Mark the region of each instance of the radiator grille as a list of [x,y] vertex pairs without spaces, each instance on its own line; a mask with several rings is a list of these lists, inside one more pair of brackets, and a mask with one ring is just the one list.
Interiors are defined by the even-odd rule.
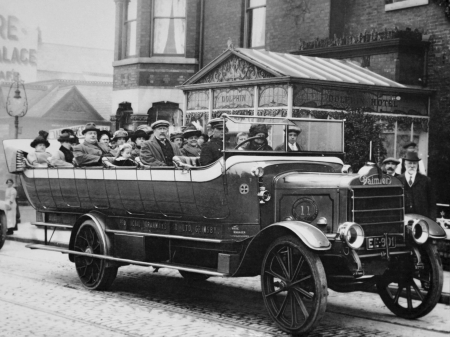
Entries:
[[391,187],[376,187],[355,187],[351,192],[352,207],[351,210],[351,220],[363,226],[366,236],[382,235],[385,233],[403,233],[404,205],[404,199],[403,188],[399,186]]

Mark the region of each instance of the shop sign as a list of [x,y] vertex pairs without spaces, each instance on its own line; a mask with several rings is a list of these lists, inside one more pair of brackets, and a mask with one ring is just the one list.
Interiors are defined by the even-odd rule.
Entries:
[[2,8],[0,16],[0,81],[12,81],[14,78],[14,72],[19,73],[22,80],[29,82],[36,81],[37,71],[37,54],[38,36],[37,29],[27,27],[26,22],[21,20],[16,16]]
[[214,91],[214,109],[233,108],[248,108],[254,106],[254,88],[238,88],[236,89],[219,89]]
[[352,109],[352,110],[361,109],[366,112],[374,112],[398,114],[428,116],[428,97],[425,95],[421,95],[405,93],[386,93],[374,91],[342,90],[329,89],[315,86],[311,87],[297,85],[294,90],[294,107],[302,107],[343,110]]

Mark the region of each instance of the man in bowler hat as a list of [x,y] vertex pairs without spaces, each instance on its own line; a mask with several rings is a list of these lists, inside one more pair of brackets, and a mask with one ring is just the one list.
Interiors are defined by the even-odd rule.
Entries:
[[405,212],[417,214],[425,216],[433,220],[436,220],[436,202],[430,178],[418,172],[418,162],[421,160],[418,156],[416,152],[407,152],[404,158],[406,170],[404,174],[399,176],[398,179],[404,184],[405,198]]
[[223,130],[225,126],[222,118],[211,119],[209,123],[212,137],[208,143],[205,143],[201,149],[200,158],[200,163],[203,167],[210,164],[213,163],[222,157],[223,143]]
[[113,157],[113,154],[111,154],[109,148],[106,144],[102,143],[98,143],[97,138],[97,133],[101,131],[99,130],[94,123],[90,122],[91,123],[87,123],[85,128],[82,132],[85,138],[83,143],[75,146],[73,148],[74,159],[78,166],[100,166],[104,165],[109,166],[113,166],[106,157]]
[[[407,154],[409,152],[414,152],[418,153],[418,145],[414,142],[410,142],[406,143],[403,147]],[[405,165],[404,158],[400,158],[399,161],[400,161],[400,165],[398,165],[395,172],[400,175],[400,174],[404,174],[405,170],[406,170]],[[420,161],[419,164],[418,168],[418,172],[419,172],[426,175],[425,165],[424,167],[423,161]]]
[[146,165],[155,166],[174,166],[173,157],[181,155],[180,149],[174,144],[170,142],[167,138],[170,123],[165,120],[159,120],[150,125],[154,132],[152,136],[148,141],[143,142],[140,153],[141,162]]
[[387,157],[389,158],[384,159],[382,163],[382,168],[383,172],[387,174],[396,177],[400,175],[395,172],[397,166],[400,162],[400,161],[392,157]]

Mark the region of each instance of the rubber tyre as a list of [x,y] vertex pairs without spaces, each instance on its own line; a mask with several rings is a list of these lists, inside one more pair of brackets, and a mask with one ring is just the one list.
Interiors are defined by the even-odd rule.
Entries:
[[261,271],[261,284],[263,299],[269,314],[276,324],[284,331],[294,335],[309,333],[322,318],[326,310],[328,290],[325,270],[319,257],[297,238],[292,236],[285,236],[277,239],[268,247],[263,260]]
[[[118,267],[108,266],[108,262],[106,260],[76,255],[74,255],[74,261],[78,275],[84,287],[91,290],[105,290],[109,288],[117,276]],[[100,235],[98,228],[92,220],[86,220],[79,228],[76,235],[74,243],[74,250],[94,254],[106,255],[107,251],[107,240],[105,236]]]
[[179,272],[186,280],[195,281],[205,281],[210,278],[210,275],[203,274],[192,272],[185,271],[179,270]]
[[[432,244],[428,242],[422,246],[418,247],[424,265],[424,269],[417,271],[413,269],[416,262],[415,256],[408,257],[407,261],[403,261],[404,267],[398,267],[399,272],[395,275],[385,275],[377,284],[377,290],[386,307],[396,315],[406,319],[416,319],[425,316],[433,310],[440,298],[443,286],[443,272],[442,263],[436,245]],[[425,296],[422,295],[425,291]],[[393,290],[396,285],[397,288]]]
[[0,249],[2,248],[6,240],[7,232],[7,221],[6,216],[3,212],[1,213],[0,214]]

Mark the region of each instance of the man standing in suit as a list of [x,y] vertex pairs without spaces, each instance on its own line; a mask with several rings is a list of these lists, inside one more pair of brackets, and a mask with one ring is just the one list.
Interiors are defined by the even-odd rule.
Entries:
[[151,128],[155,131],[149,140],[144,142],[141,148],[140,155],[141,162],[146,165],[155,166],[174,166],[173,157],[181,155],[180,149],[174,144],[167,139],[169,128],[169,122],[165,120],[158,120],[151,125]]
[[413,213],[425,216],[435,221],[436,219],[436,206],[435,195],[434,195],[430,178],[418,172],[418,162],[421,160],[418,156],[416,152],[407,152],[404,158],[406,170],[404,174],[399,176],[398,179],[404,184],[405,198],[405,213]]
[[382,162],[382,166],[383,172],[387,174],[392,176],[397,177],[400,175],[395,172],[397,165],[401,162],[396,159],[392,157],[388,157]]

